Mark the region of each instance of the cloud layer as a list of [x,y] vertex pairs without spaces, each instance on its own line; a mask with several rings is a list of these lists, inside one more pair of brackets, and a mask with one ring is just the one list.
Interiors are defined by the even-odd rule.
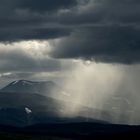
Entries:
[[58,44],[55,43],[55,47],[53,49],[52,56],[60,58],[78,58],[93,59],[97,61],[114,63],[139,63],[140,59],[139,39],[140,33],[140,25],[139,27],[140,19],[139,15],[140,13],[140,2],[137,0],[96,0],[60,0],[62,1],[54,0],[44,0],[38,1],[34,0],[13,0],[12,2],[9,0],[0,0],[1,5],[0,8],[0,40],[1,42],[25,40],[30,40],[34,39],[39,40],[58,39],[60,40]]
[[[76,0],[69,0],[71,1],[66,0],[62,0],[58,2],[57,0],[43,0],[39,1],[27,0],[13,0],[12,2],[9,0],[0,0],[0,41],[14,41],[21,40],[40,39],[57,38],[63,36],[65,36],[69,34],[71,30],[67,28],[56,26],[49,27],[53,24],[57,24],[57,12],[62,9],[64,10],[76,6],[77,4]],[[55,18],[52,17],[55,15]],[[45,25],[45,24],[49,24],[50,25]]]
[[[57,58],[78,58],[89,59],[94,60],[98,62],[121,63],[129,64],[136,63],[140,63],[140,46],[139,48],[140,40],[139,42],[140,30],[139,26],[140,20],[139,16],[140,10],[139,11],[140,2],[136,0],[132,1],[133,0],[120,0],[116,1],[112,0],[97,0],[99,1],[94,0],[90,0],[85,4],[78,7],[76,11],[72,11],[66,14],[65,12],[63,19],[61,17],[61,23],[73,26],[75,27],[73,31],[70,36],[60,39],[53,50],[52,55]],[[70,16],[65,16],[68,14]]]
[[140,41],[139,39],[140,33],[139,29],[135,29],[135,28],[130,26],[126,27],[115,26],[100,26],[102,27],[97,27],[81,28],[76,30],[71,36],[61,39],[58,41],[56,40],[57,43],[54,44],[56,44],[52,52],[52,56],[58,58],[80,58],[94,60],[97,62],[118,63],[123,63],[127,64],[138,63],[140,62],[140,46],[139,48]]

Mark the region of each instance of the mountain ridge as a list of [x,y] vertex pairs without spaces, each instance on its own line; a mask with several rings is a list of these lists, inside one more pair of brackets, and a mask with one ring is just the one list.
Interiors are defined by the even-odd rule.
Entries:
[[51,95],[51,92],[57,88],[58,90],[58,88],[57,84],[51,81],[37,81],[21,80],[17,80],[15,81],[14,81],[10,83],[4,87],[0,89],[1,92],[16,92],[20,93],[25,92],[31,93],[46,94],[46,93],[48,94],[50,93]]
[[[44,83],[43,84],[43,86],[46,86],[46,83],[52,84],[54,83],[49,81],[45,82],[36,82],[24,80],[17,80],[19,81],[14,81],[9,84],[3,88],[0,92],[0,124],[4,124],[8,125],[19,126],[30,125],[38,123],[48,123],[77,122],[82,121],[80,122],[95,121],[101,121],[94,118],[93,120],[92,117],[88,115],[90,113],[94,115],[95,114],[99,113],[99,111],[89,108],[85,106],[79,111],[77,116],[73,117],[70,117],[62,115],[62,111],[65,111],[65,104],[70,104],[73,102],[68,102],[58,99],[47,96],[45,96],[38,92],[34,92],[37,90],[32,90],[31,88],[35,86],[35,89],[40,88],[40,84]],[[47,95],[52,93],[51,92],[49,93],[47,89]],[[29,89],[24,87],[28,87],[29,85]],[[59,93],[60,91],[54,91]],[[50,89],[49,85],[47,88],[49,87]],[[101,122],[103,122],[102,119]],[[21,90],[24,89],[26,90]]]

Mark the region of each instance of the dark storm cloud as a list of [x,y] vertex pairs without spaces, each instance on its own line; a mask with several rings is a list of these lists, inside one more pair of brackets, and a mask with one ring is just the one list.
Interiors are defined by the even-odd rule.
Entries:
[[113,63],[111,62],[128,63],[126,64],[132,63],[136,63],[140,62],[140,46],[139,48],[140,41],[139,36],[140,38],[140,29],[136,28],[132,26],[120,27],[122,26],[102,26],[98,27],[80,28],[69,37],[63,39],[59,41],[59,42],[52,52],[53,57],[60,58],[78,58],[89,59],[104,62],[108,62]]
[[49,11],[56,11],[60,9],[66,9],[76,5],[77,4],[76,0],[22,0],[24,1],[20,4],[20,8],[28,9],[32,10],[36,12]]
[[13,41],[20,40],[39,39],[58,38],[58,37],[65,36],[69,35],[71,31],[68,27],[68,29],[61,27],[57,26],[52,26],[51,29],[49,25],[44,26],[42,25],[48,23],[52,24],[56,24],[57,22],[57,13],[59,10],[63,10],[71,8],[77,5],[77,4],[76,0],[59,0],[61,1],[55,0],[39,0],[41,1],[35,0],[11,0],[13,1],[7,0],[0,0],[0,41]]
[[136,63],[140,61],[139,54],[139,40],[140,30],[139,32],[140,24],[140,0],[58,0],[19,0],[13,0],[12,2],[9,0],[0,0],[0,41],[15,41],[19,40],[42,39],[50,39],[61,38],[59,43],[53,48],[52,56],[62,58],[79,58],[94,59],[98,61],[111,62],[132,63]]
[[139,18],[140,10],[140,2],[137,0],[116,0],[118,1],[112,0],[89,0],[88,2],[83,5],[79,5],[78,10],[74,10],[68,13],[63,13],[61,18],[59,19],[60,21],[61,22],[65,24],[84,24],[107,23],[115,23],[133,24],[131,23],[135,24],[140,22],[140,16]]
[[[81,6],[81,9],[75,15],[73,12],[69,13],[71,18],[69,19],[66,17],[60,21],[64,24],[79,25],[75,30],[70,36],[60,40],[58,44],[54,48],[52,52],[52,56],[59,58],[78,58],[89,59],[101,62],[118,63],[124,63],[128,64],[135,63],[139,63],[140,61],[140,25],[139,27],[140,21],[140,16],[139,18],[140,10],[140,2],[137,0],[96,0],[92,1],[92,0],[84,7]],[[67,14],[63,14],[64,16]]]
[[38,39],[36,40],[46,39],[50,39],[57,38],[69,35],[71,30],[72,29],[59,28],[53,27],[55,28],[32,28],[25,27],[21,28],[12,29],[14,28],[7,29],[9,28],[3,30],[2,28],[0,31],[0,41],[6,41],[27,40]]

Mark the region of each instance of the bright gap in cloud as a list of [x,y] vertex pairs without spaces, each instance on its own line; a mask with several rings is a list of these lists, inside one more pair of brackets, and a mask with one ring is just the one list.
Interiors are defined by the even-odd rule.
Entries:
[[43,55],[49,56],[48,55],[48,54],[50,50],[50,46],[48,42],[49,41],[43,41],[31,40],[29,41],[24,41],[9,43],[0,43],[0,50],[1,52],[4,51],[8,53],[8,52],[10,53],[12,51],[17,50],[25,52],[29,54],[29,55],[41,57]]

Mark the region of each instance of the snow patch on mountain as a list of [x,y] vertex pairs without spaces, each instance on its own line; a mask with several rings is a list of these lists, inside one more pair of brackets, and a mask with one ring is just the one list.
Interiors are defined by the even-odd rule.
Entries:
[[27,107],[25,107],[25,111],[27,114],[31,114],[32,112],[32,110]]
[[20,81],[14,81],[12,84],[14,85]]

